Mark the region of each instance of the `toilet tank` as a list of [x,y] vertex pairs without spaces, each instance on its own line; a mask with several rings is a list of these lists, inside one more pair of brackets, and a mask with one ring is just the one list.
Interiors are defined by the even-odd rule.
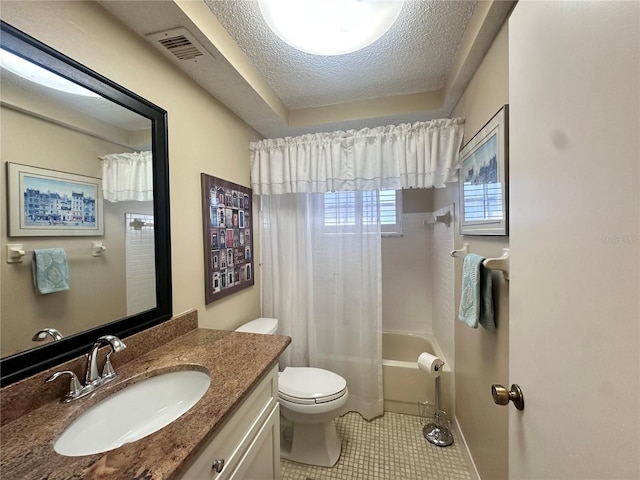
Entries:
[[277,332],[278,324],[278,320],[274,318],[261,317],[261,318],[256,319],[242,325],[234,331],[241,332],[249,333],[270,334],[274,334]]

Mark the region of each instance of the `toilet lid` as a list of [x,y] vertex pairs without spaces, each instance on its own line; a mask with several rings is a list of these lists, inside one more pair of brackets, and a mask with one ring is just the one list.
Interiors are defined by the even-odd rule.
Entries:
[[237,332],[253,333],[268,334],[275,334],[277,330],[278,326],[278,320],[274,318],[261,317],[244,324],[235,330]]
[[294,403],[305,404],[324,403],[335,400],[343,396],[346,392],[346,380],[339,375],[327,370],[311,367],[286,367],[283,372],[279,375],[279,396],[284,399]]

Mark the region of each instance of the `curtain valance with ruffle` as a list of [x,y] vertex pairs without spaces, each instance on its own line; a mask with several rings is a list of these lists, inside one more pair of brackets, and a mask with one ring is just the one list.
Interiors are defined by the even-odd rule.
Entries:
[[259,195],[337,191],[373,190],[412,188],[444,187],[445,183],[457,180],[457,171],[459,167],[459,151],[463,140],[464,118],[453,118],[365,129],[311,134],[295,137],[262,140],[250,143],[251,163],[251,183],[254,194]]
[[126,201],[153,201],[153,160],[151,151],[143,151],[141,152],[110,154],[101,156],[103,178],[103,198],[111,202]]

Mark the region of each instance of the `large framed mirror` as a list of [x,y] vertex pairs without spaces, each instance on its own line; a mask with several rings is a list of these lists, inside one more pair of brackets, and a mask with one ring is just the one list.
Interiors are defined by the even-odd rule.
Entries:
[[[1,163],[0,232],[2,243],[0,274],[1,382],[4,386],[87,352],[91,344],[101,335],[113,334],[123,338],[168,320],[172,315],[167,114],[163,109],[2,21],[0,43],[3,59],[0,74],[1,133],[0,158]],[[103,194],[77,193],[78,179],[93,178],[107,191],[102,173],[106,159],[126,155],[146,156],[150,170],[150,195],[103,199]],[[64,249],[69,288],[51,293],[38,292],[37,279],[32,267],[36,261],[35,251]],[[73,222],[84,218],[71,215],[73,201],[85,207],[84,216],[101,224],[104,231],[73,233]],[[71,90],[42,83],[37,74],[23,73],[13,66],[14,60],[54,76],[56,83],[73,86]],[[26,220],[25,229],[11,228],[9,216]],[[102,203],[101,219],[93,206]],[[18,171],[26,171],[23,184]],[[54,188],[48,182],[54,176]]]

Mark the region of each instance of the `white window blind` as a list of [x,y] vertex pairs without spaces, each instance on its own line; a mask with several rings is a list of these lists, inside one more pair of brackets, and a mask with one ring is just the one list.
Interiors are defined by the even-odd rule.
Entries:
[[401,191],[389,190],[381,191],[364,191],[328,192],[324,194],[324,226],[326,232],[338,232],[347,233],[359,226],[374,225],[380,222],[382,234],[401,234]]
[[468,183],[463,183],[464,197],[464,218],[469,221],[478,220],[499,220],[503,218],[502,201],[502,183],[492,183],[475,185]]

